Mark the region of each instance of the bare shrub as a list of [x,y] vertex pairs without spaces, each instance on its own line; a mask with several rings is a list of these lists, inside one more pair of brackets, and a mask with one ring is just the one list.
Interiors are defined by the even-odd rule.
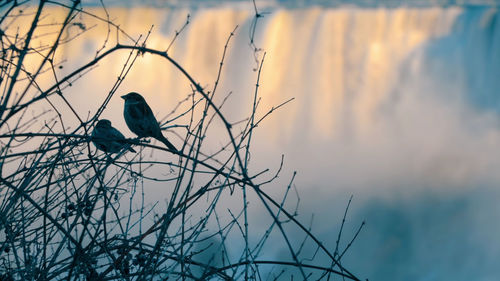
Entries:
[[[280,174],[281,166],[272,175],[269,169],[250,175],[249,166],[253,132],[270,114],[290,101],[286,101],[271,108],[263,116],[257,116],[259,77],[265,58],[265,53],[258,60],[255,92],[250,116],[236,122],[229,121],[224,112],[224,97],[217,91],[226,52],[234,33],[228,34],[228,40],[222,54],[219,72],[213,86],[204,88],[168,54],[169,46],[162,50],[147,47],[149,33],[135,40],[110,20],[106,8],[102,6],[103,17],[87,12],[78,1],[42,1],[35,4],[28,1],[5,1],[0,3],[0,33],[1,53],[0,84],[2,93],[0,101],[0,280],[103,280],[224,279],[278,279],[289,274],[301,279],[329,279],[335,276],[353,280],[359,280],[340,264],[344,251],[327,249],[314,235],[310,229],[297,220],[297,209],[287,210],[285,203],[293,186],[294,176],[284,188],[284,196],[280,199],[272,198],[264,189]],[[175,67],[192,84],[192,91],[165,119],[162,126],[177,135],[176,144],[181,152],[171,153],[162,145],[154,145],[146,139],[126,139],[138,153],[123,152],[111,155],[98,151],[92,144],[91,134],[95,124],[137,60],[146,54],[154,56]],[[122,70],[99,108],[84,117],[67,97],[73,83],[82,82],[93,84],[85,76],[107,57],[119,53],[124,59]],[[107,25],[108,35],[91,60],[61,75],[60,69],[64,64],[56,51],[78,40],[92,28],[85,22],[88,17]],[[252,206],[264,209],[268,217],[260,221],[265,230],[257,233],[251,226],[250,199]],[[279,243],[288,251],[289,259],[277,260],[265,249],[271,244]],[[161,186],[164,197],[153,203],[146,202],[145,194],[152,185]],[[47,21],[53,8],[65,13],[59,21]],[[208,150],[206,142],[213,139],[222,144],[217,150]],[[288,232],[292,229],[303,234],[299,240]],[[302,249],[307,246],[315,250],[313,258]],[[175,33],[173,43],[185,26]],[[225,205],[223,200],[231,200],[232,206]],[[214,128],[215,124],[223,128],[222,132]],[[256,10],[256,20],[261,16]]]

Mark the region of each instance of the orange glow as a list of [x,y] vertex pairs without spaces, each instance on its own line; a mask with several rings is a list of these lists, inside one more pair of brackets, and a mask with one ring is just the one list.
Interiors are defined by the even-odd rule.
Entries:
[[[272,107],[292,97],[297,99],[282,113],[278,113],[267,122],[268,137],[275,140],[282,137],[289,138],[300,131],[317,139],[325,140],[344,134],[345,126],[351,126],[357,134],[366,135],[376,129],[377,110],[398,79],[398,65],[423,42],[449,31],[454,18],[460,13],[460,9],[449,9],[443,14],[443,10],[438,8],[420,9],[362,9],[346,8],[325,10],[311,8],[302,10],[276,10],[259,22],[262,31],[257,33],[256,42],[267,54],[262,74],[259,94],[262,98],[259,113],[263,113]],[[153,27],[146,46],[165,51],[175,33],[185,22],[187,14],[191,13],[191,21],[187,28],[179,37],[169,52],[201,85],[210,89],[214,83],[225,42],[236,25],[240,26],[230,44],[219,89],[222,97],[232,91],[235,111],[250,112],[249,104],[253,95],[256,73],[251,70],[255,65],[248,42],[248,29],[253,15],[250,10],[234,10],[227,8],[216,8],[195,11],[142,8],[108,8],[110,18],[133,38],[146,35],[149,29]],[[151,55],[145,55],[139,58],[118,92],[139,91],[153,104],[153,110],[163,116],[172,110],[174,106],[191,92],[188,81],[167,61]],[[128,51],[122,51],[101,62],[98,67],[83,79],[92,83],[77,84],[67,93],[81,104],[82,113],[97,107],[95,100],[100,101],[111,88],[122,68],[128,55]],[[61,47],[57,55],[58,60],[68,59],[69,63],[60,72],[61,76],[93,58],[108,34],[108,25],[86,15],[81,15],[74,22],[84,22],[88,31],[74,41]],[[131,40],[111,27],[106,48],[112,47],[117,42],[130,44]],[[61,22],[65,15],[64,10],[52,8],[45,22]],[[121,100],[110,105],[105,115],[118,115],[121,110]],[[30,68],[34,68],[41,59],[35,55],[30,57]],[[41,38],[33,44],[48,44],[55,36]],[[88,11],[106,17],[101,8]],[[71,26],[70,31],[77,34],[79,26]],[[124,127],[123,122],[118,120],[118,127]],[[54,80],[50,77],[47,85]]]

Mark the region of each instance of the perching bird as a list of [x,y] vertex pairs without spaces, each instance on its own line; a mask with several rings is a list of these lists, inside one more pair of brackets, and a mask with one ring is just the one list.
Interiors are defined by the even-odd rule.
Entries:
[[126,148],[132,152],[136,152],[130,145],[125,142],[125,136],[112,126],[110,121],[106,119],[101,119],[96,124],[92,133],[92,141],[98,149],[108,153],[117,153]]
[[174,145],[165,138],[162,133],[159,125],[151,109],[148,105],[143,97],[139,94],[134,92],[131,92],[121,97],[125,100],[124,111],[124,117],[127,125],[131,131],[141,138],[146,137],[152,137],[162,142],[173,152],[178,152]]

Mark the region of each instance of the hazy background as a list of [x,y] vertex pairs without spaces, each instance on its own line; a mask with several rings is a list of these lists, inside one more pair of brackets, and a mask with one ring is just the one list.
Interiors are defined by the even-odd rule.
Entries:
[[[313,230],[332,247],[349,196],[355,195],[346,226],[344,247],[363,219],[367,225],[345,258],[346,267],[359,276],[373,280],[495,280],[499,277],[500,238],[500,122],[500,14],[494,1],[423,1],[413,2],[389,1],[381,5],[374,1],[318,1],[308,5],[306,1],[258,1],[265,15],[258,23],[255,41],[266,53],[259,94],[262,98],[260,114],[294,96],[294,101],[273,114],[256,130],[254,151],[252,155],[253,170],[268,167],[277,169],[282,153],[286,156],[282,175],[273,187],[279,195],[294,171],[298,171],[296,186],[300,195],[300,218],[308,223],[314,213]],[[219,91],[222,95],[233,92],[225,109],[231,121],[237,121],[250,113],[256,77],[254,55],[249,45],[249,30],[254,15],[251,1],[229,1],[147,2],[155,8],[131,2],[111,1],[107,9],[111,19],[132,35],[145,34],[154,25],[147,47],[166,49],[174,34],[191,14],[191,22],[177,40],[169,53],[204,86],[213,86],[224,45],[230,32],[239,24],[237,33],[230,45]],[[146,97],[157,116],[163,117],[191,92],[188,82],[168,62],[146,55],[139,59],[118,92],[138,91]],[[119,53],[103,61],[66,93],[82,115],[95,111],[111,88],[125,61],[126,53]],[[68,73],[93,57],[105,38],[107,27],[98,25],[92,28],[78,44],[61,48],[60,56],[69,58],[60,74]],[[122,117],[123,101],[116,95],[101,117],[107,118],[128,137],[132,136]],[[174,144],[181,142],[172,134],[167,134]],[[276,248],[276,256],[287,252]],[[98,1],[84,3],[91,8]],[[159,194],[149,193],[151,201]],[[222,144],[213,142],[214,150]],[[89,28],[95,23],[85,21]]]

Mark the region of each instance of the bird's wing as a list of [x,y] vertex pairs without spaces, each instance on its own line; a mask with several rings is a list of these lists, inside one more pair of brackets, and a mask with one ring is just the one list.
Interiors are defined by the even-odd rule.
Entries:
[[110,138],[114,139],[115,140],[120,140],[125,139],[124,135],[121,132],[114,128],[110,128],[109,132],[110,134]]
[[158,123],[151,109],[147,103],[144,103],[145,111],[146,111],[145,116],[147,116],[153,120],[150,121],[155,121],[153,122]]
[[143,105],[144,115],[145,113],[143,120],[144,126],[149,132],[150,136],[157,137],[161,136],[161,130],[157,121],[151,109],[147,103],[144,103]]
[[144,119],[150,112],[151,114],[151,110],[147,104],[147,103],[139,101],[140,102],[130,101],[126,101],[125,106],[125,112],[131,117],[129,118],[137,120]]

